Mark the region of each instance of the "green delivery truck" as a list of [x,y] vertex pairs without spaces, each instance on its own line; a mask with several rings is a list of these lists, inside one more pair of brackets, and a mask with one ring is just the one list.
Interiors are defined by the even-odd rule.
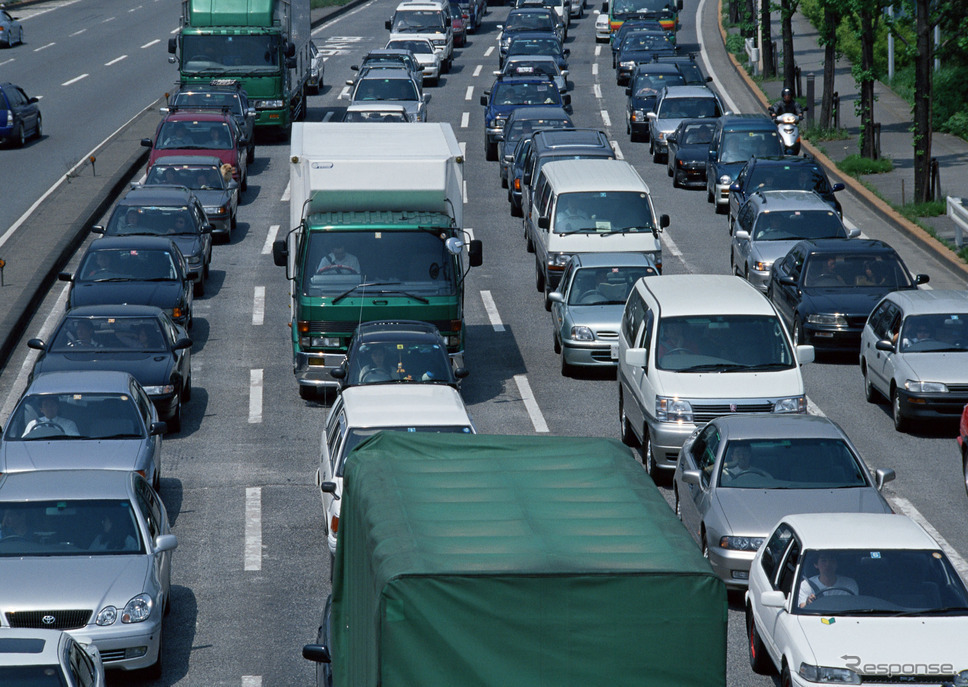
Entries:
[[180,32],[168,42],[169,61],[178,64],[181,84],[208,84],[215,78],[232,78],[241,83],[257,113],[255,125],[259,129],[287,133],[293,121],[304,117],[306,112],[306,90],[311,64],[311,34],[310,0],[181,0]]
[[313,123],[293,125],[290,164],[290,232],[273,243],[274,264],[286,267],[291,284],[291,329],[294,373],[304,399],[338,384],[329,372],[343,364],[351,335],[360,323],[381,320],[415,320],[433,323],[443,336],[455,366],[463,367],[464,337],[464,280],[468,267],[481,264],[481,241],[469,240],[463,228],[463,154],[449,123]]
[[343,502],[332,589],[315,643],[304,646],[303,656],[318,663],[318,684],[340,687],[451,687],[469,685],[492,687],[636,686],[663,687],[709,687],[726,684],[727,597],[725,587],[629,450],[615,440],[541,436],[435,435],[382,431],[359,446],[349,458],[344,471]]

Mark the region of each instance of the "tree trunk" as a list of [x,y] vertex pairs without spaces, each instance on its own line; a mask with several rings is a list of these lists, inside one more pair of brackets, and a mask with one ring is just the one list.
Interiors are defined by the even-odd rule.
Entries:
[[757,22],[755,12],[755,7],[754,0],[745,0],[741,32],[744,38],[754,38],[756,34],[756,26]]
[[774,67],[775,61],[773,50],[773,45],[771,27],[771,0],[761,0],[761,14],[760,18],[761,34],[762,39],[760,47],[761,53],[763,60],[763,78],[771,78],[776,75]]
[[781,0],[781,29],[783,49],[783,70],[784,86],[795,89],[795,69],[796,63],[795,58],[793,38],[792,18],[796,11],[800,0]]
[[860,72],[857,76],[860,88],[860,99],[857,112],[861,121],[860,144],[860,155],[865,158],[874,159],[876,155],[874,140],[874,129],[873,108],[875,99],[874,90],[875,77],[874,68],[874,51],[875,29],[876,22],[869,9],[865,9],[860,15],[861,27],[861,61]]
[[917,53],[915,61],[915,94],[913,111],[914,117],[914,202],[923,203],[933,199],[930,197],[931,155],[933,126],[932,117],[933,64],[934,50],[929,0],[916,0],[916,37]]
[[824,8],[824,24],[821,33],[821,41],[825,49],[824,61],[823,90],[820,114],[817,126],[822,129],[828,129],[833,127],[833,96],[835,89],[835,72],[837,53],[837,30],[841,17],[840,12],[827,3]]

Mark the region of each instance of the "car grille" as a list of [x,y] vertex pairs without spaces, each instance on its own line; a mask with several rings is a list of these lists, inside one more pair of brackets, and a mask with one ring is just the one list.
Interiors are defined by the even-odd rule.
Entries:
[[125,658],[126,650],[123,648],[104,651],[103,650],[99,652],[102,660],[105,663],[122,660]]
[[613,340],[618,341],[618,332],[616,331],[600,330],[596,332],[596,338],[603,340],[611,341]]
[[695,424],[702,424],[710,421],[718,417],[742,413],[771,413],[775,405],[771,402],[760,402],[758,403],[737,403],[732,405],[728,403],[712,404],[693,404],[693,416]]
[[92,610],[44,610],[39,611],[7,612],[5,615],[10,626],[16,628],[49,629],[69,630],[76,629],[86,626],[92,614]]
[[958,394],[968,394],[968,384],[947,384],[947,386],[949,393]]
[[863,315],[865,316],[847,316],[847,322],[849,327],[853,329],[863,329],[869,316]]

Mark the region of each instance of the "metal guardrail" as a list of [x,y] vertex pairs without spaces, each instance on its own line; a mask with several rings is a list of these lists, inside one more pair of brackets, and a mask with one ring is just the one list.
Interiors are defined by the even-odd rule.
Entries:
[[752,76],[759,76],[759,69],[760,53],[759,48],[754,45],[755,42],[753,38],[745,38],[745,49],[751,69]]
[[946,196],[946,214],[955,224],[955,243],[956,247],[960,248],[964,245],[965,239],[965,233],[968,232],[968,208],[965,208],[964,199],[950,196]]

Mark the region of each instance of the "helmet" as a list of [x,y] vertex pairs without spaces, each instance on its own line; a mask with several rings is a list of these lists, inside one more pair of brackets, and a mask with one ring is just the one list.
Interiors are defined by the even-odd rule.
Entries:
[[787,87],[786,87],[782,90],[781,94],[781,98],[782,96],[785,100],[788,97],[792,98],[793,96],[793,92],[791,88]]

